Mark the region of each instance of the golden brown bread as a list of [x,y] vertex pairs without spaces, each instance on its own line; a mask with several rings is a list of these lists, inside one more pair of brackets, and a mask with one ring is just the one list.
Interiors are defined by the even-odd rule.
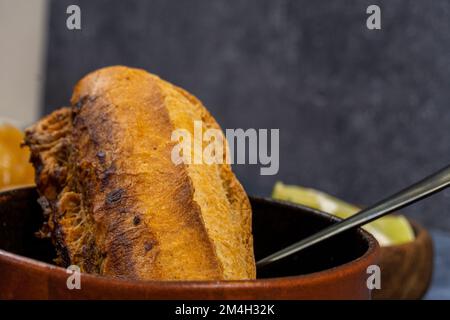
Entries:
[[25,143],[31,148],[31,159],[36,169],[36,180],[41,197],[40,202],[49,221],[43,231],[53,237],[59,255],[58,262],[63,265],[76,264],[85,272],[137,279],[191,280],[200,279],[255,279],[255,268],[251,228],[251,208],[246,194],[227,164],[173,164],[170,154],[175,143],[170,141],[173,130],[183,128],[193,133],[193,120],[202,120],[204,128],[220,128],[198,99],[185,91],[142,70],[117,66],[101,69],[86,76],[76,85],[70,106],[56,111],[27,130]]

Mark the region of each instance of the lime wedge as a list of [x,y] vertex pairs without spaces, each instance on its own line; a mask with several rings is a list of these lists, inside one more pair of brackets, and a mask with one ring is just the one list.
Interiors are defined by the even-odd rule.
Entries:
[[[323,211],[341,218],[346,218],[354,214],[360,210],[359,208],[318,190],[292,185],[286,185],[278,181],[274,187],[272,195],[274,199],[282,200],[304,205],[316,209]],[[390,215],[381,218],[362,227],[374,236],[381,246],[397,245],[413,241],[414,239],[414,232],[406,217],[399,215]]]

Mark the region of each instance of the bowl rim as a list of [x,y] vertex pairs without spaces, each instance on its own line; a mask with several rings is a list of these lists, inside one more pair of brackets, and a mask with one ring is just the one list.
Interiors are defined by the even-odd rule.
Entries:
[[[367,249],[362,255],[355,259],[339,265],[323,270],[305,274],[289,276],[251,279],[233,280],[145,280],[125,279],[86,273],[80,273],[84,281],[91,281],[103,283],[108,285],[150,287],[154,286],[175,287],[185,287],[201,289],[223,287],[239,289],[244,289],[250,287],[265,287],[269,285],[292,283],[306,282],[310,283],[326,281],[328,279],[333,279],[338,274],[342,276],[348,275],[354,273],[353,269],[362,269],[367,263],[367,261],[373,261],[378,258],[380,247],[376,239],[369,233],[360,227],[356,231],[367,244]],[[24,267],[25,268],[30,267],[37,271],[44,272],[48,272],[55,277],[61,276],[68,277],[67,269],[62,267],[10,252],[0,248],[0,259],[12,264]],[[270,202],[276,205],[292,207],[308,212],[334,222],[342,221],[342,219],[316,209],[286,201],[277,200],[269,198],[249,196],[252,200],[260,202]],[[4,195],[27,189],[36,189],[35,187],[25,186],[22,187],[0,191],[0,197]]]

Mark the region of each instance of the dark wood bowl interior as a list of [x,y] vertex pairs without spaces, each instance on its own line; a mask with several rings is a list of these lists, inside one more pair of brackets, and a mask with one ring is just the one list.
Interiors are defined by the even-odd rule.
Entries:
[[[305,237],[339,220],[338,219],[317,211],[308,208],[266,199],[252,197],[251,202],[253,210],[253,228],[255,255],[257,260],[271,253]],[[42,211],[37,202],[37,191],[33,188],[23,188],[0,193],[0,249],[34,259],[52,264],[55,252],[50,241],[39,239],[34,235],[43,221]],[[367,252],[372,238],[360,230],[352,230],[278,262],[258,272],[258,278],[268,278],[292,276],[312,273],[329,269],[356,260]]]

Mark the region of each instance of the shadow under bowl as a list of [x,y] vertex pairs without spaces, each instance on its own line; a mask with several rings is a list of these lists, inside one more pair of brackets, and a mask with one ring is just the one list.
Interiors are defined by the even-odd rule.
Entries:
[[[54,265],[55,252],[49,240],[40,240],[33,235],[40,227],[43,221],[42,211],[37,202],[38,195],[35,189],[30,187],[0,192],[0,299],[195,299],[199,300],[208,299],[370,299],[371,293],[367,286],[367,267],[378,262],[379,246],[373,237],[361,229],[351,230],[268,266],[259,272],[256,280],[228,281],[145,281],[127,280],[89,274],[81,274],[81,289],[68,290],[66,283],[69,276],[65,269]],[[253,230],[255,255],[257,260],[340,220],[324,213],[305,207],[272,200],[250,197],[253,211]]]

